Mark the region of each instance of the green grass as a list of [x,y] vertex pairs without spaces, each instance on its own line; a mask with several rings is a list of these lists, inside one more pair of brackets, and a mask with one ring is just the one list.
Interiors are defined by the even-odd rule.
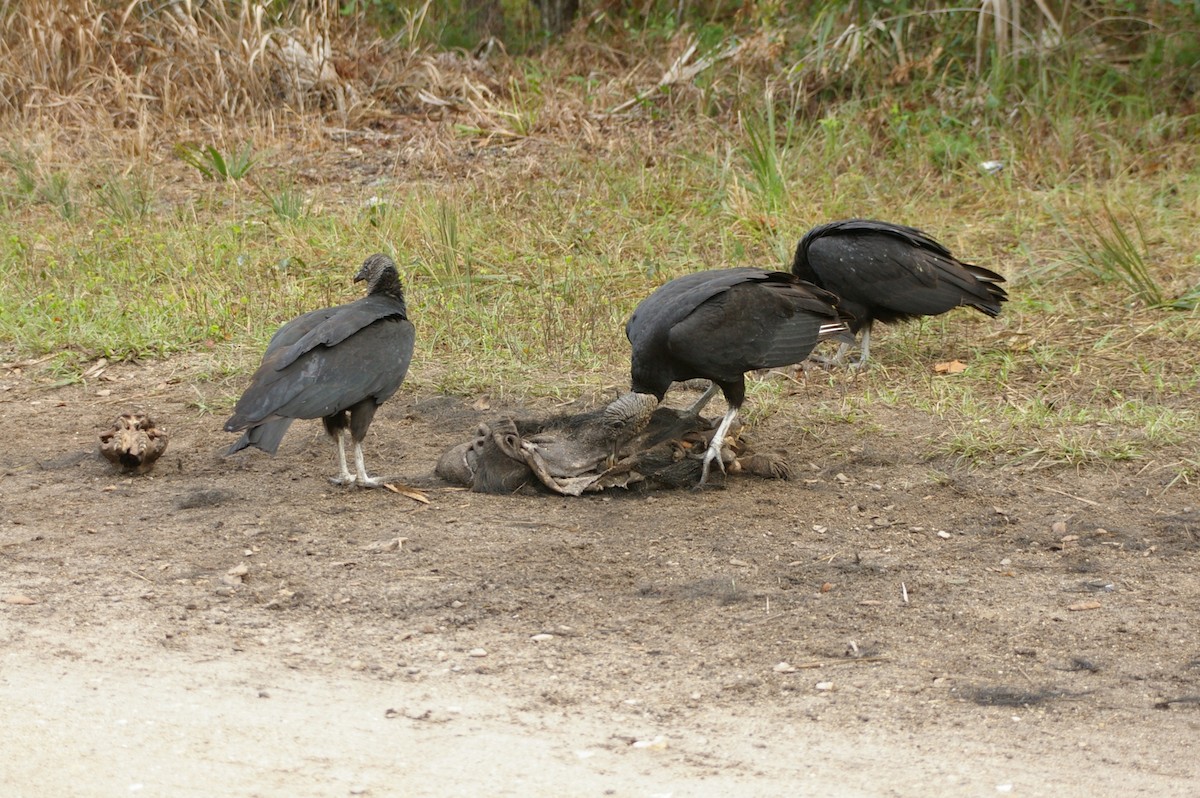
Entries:
[[[204,353],[196,407],[222,409],[278,325],[306,310],[358,297],[350,276],[371,251],[392,253],[402,269],[419,344],[409,380],[415,390],[570,398],[622,389],[629,378],[624,323],[639,300],[671,277],[702,269],[751,264],[785,268],[797,240],[814,223],[862,215],[921,226],[964,258],[1007,274],[1012,301],[995,321],[967,310],[878,332],[871,351],[879,364],[865,375],[815,377],[811,423],[887,429],[875,416],[882,411],[920,414],[932,429],[916,445],[922,456],[1022,468],[1156,460],[1179,463],[1178,480],[1195,479],[1187,453],[1200,436],[1194,401],[1200,380],[1194,352],[1200,343],[1200,216],[1196,118],[1159,111],[1168,104],[1139,96],[1149,77],[1097,69],[1093,60],[1050,57],[998,68],[976,81],[949,59],[931,77],[880,90],[881,73],[830,73],[811,90],[812,62],[799,59],[773,83],[753,83],[741,64],[721,63],[695,80],[652,93],[626,117],[608,119],[603,112],[655,85],[662,72],[651,68],[628,76],[550,52],[543,61],[519,60],[468,108],[385,146],[331,143],[314,155],[263,129],[245,131],[240,148],[184,147],[173,160],[158,151],[134,158],[118,146],[85,159],[45,143],[3,147],[0,194],[0,344],[19,357],[53,354],[53,380],[77,379],[94,357],[140,358]],[[752,383],[746,419],[764,422],[809,396],[785,382]],[[891,40],[876,37],[858,65],[878,69]],[[936,375],[933,364],[958,358],[968,366],[962,374]],[[987,158],[1006,162],[996,176],[977,168]]]

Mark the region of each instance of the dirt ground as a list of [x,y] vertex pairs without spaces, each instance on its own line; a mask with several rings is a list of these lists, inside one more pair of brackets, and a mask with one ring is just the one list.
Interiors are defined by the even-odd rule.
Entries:
[[[431,475],[438,453],[469,436],[476,423],[518,408],[476,409],[472,400],[398,393],[378,414],[366,447],[369,468],[427,489],[428,505],[395,493],[333,487],[334,455],[317,422],[297,422],[274,459],[255,451],[224,459],[223,417],[197,410],[220,389],[196,380],[203,363],[114,364],[85,383],[57,387],[35,367],[0,369],[0,495],[0,776],[7,796],[224,795],[968,796],[1200,795],[1200,638],[1200,496],[1144,464],[1021,472],[925,459],[934,418],[880,407],[869,421],[826,427],[818,439],[799,430],[806,403],[821,400],[829,386],[800,386],[794,405],[748,433],[790,451],[794,480],[731,478],[725,490],[632,492],[585,498],[477,495],[440,484]],[[97,434],[129,406],[149,409],[170,430],[170,449],[149,476],[122,477],[96,455]]]

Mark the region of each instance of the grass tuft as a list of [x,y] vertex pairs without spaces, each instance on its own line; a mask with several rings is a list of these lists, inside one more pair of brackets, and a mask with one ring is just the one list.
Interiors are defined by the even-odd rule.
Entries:
[[153,190],[148,179],[139,175],[113,177],[103,183],[97,191],[97,200],[100,206],[113,221],[123,224],[128,224],[143,220],[153,209]]

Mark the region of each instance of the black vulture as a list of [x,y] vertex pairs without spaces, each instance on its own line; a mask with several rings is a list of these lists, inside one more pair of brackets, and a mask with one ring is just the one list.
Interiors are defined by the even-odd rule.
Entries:
[[720,453],[725,438],[745,398],[745,371],[790,365],[803,361],[819,341],[849,334],[846,324],[840,317],[833,294],[787,273],[753,268],[734,268],[689,274],[666,283],[641,302],[626,325],[626,333],[632,347],[631,388],[633,392],[652,394],[661,401],[672,382],[701,378],[711,380],[713,385],[690,410],[698,412],[719,387],[729,407],[707,449],[699,485],[705,485],[713,459],[725,471]]
[[[338,444],[339,474],[331,482],[373,487],[381,483],[366,473],[361,444],[378,407],[396,392],[404,379],[413,353],[414,327],[408,319],[402,285],[394,261],[384,254],[373,254],[365,260],[353,281],[367,281],[367,296],[350,303],[307,313],[283,325],[270,340],[261,364],[224,427],[227,432],[245,431],[229,450],[228,455],[252,445],[273,455],[292,420],[322,418],[325,430]],[[357,476],[348,471],[342,432],[348,428],[353,444]]]
[[[799,242],[791,270],[793,274],[835,293],[840,299],[839,309],[853,317],[851,331],[856,335],[862,330],[861,358],[855,366],[862,366],[868,361],[871,326],[875,320],[887,323],[943,313],[965,304],[995,318],[1008,297],[1001,284],[1005,278],[991,270],[957,260],[947,248],[918,229],[880,221],[851,218],[814,227]],[[833,359],[839,364],[851,345],[845,342]]]

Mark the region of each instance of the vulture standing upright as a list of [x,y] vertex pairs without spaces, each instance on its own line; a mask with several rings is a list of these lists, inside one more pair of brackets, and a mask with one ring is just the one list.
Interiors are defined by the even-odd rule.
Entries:
[[[840,300],[839,308],[854,318],[850,330],[856,335],[862,330],[860,367],[868,361],[871,327],[875,320],[887,323],[923,316],[941,314],[965,304],[995,318],[1007,298],[1002,276],[986,268],[958,261],[947,248],[916,228],[872,220],[850,219],[817,226],[803,236],[796,251],[791,273],[835,293]],[[839,364],[851,345],[845,342],[833,359]]]
[[[309,312],[283,325],[270,340],[262,362],[223,428],[228,432],[245,431],[228,455],[252,445],[273,455],[293,419],[322,419],[326,431],[338,444],[339,473],[331,482],[372,487],[381,483],[367,475],[361,445],[378,407],[396,392],[404,379],[412,357],[415,330],[408,318],[402,286],[394,261],[383,253],[367,257],[353,281],[367,281],[367,295],[351,303]],[[343,430],[348,429],[353,442],[356,474],[351,474],[347,466]]]
[[719,387],[729,406],[706,452],[699,485],[704,486],[713,460],[724,471],[721,452],[725,437],[745,398],[745,371],[789,365],[803,361],[819,341],[849,334],[832,294],[786,273],[752,268],[734,268],[689,274],[662,285],[638,305],[625,330],[632,347],[631,387],[634,392],[651,394],[661,401],[672,382],[703,378],[714,382],[708,391],[691,409],[697,413]]

